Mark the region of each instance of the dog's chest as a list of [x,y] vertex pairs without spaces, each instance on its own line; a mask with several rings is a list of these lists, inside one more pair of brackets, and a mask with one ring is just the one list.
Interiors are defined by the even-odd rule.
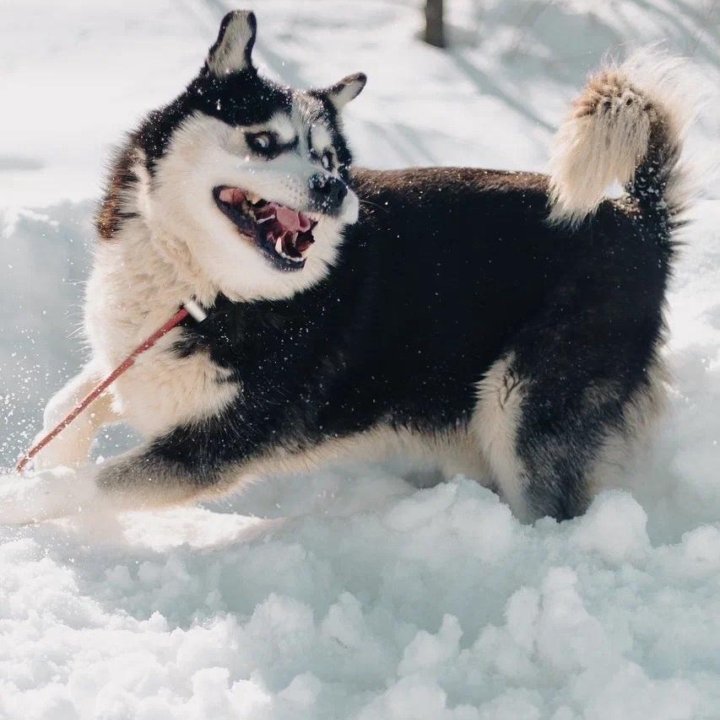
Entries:
[[161,434],[177,426],[195,423],[218,414],[235,400],[240,390],[240,384],[230,379],[230,373],[213,362],[207,353],[197,352],[185,357],[178,357],[171,345],[179,338],[172,332],[161,347],[151,349],[137,362],[133,368],[116,382],[113,392],[117,407],[130,424],[143,434],[152,436]]
[[[93,362],[101,374],[107,374],[173,315],[184,298],[192,295],[191,291],[179,285],[168,273],[166,266],[149,253],[129,253],[119,246],[99,252],[88,286],[85,313],[86,332],[93,350]],[[141,355],[130,369],[115,381],[111,389],[115,409],[125,421],[146,436],[157,436],[177,426],[197,422],[220,412],[238,396],[239,384],[230,379],[231,373],[212,360],[206,348],[183,356],[174,349],[183,336],[184,330],[177,327],[160,340],[157,345]]]

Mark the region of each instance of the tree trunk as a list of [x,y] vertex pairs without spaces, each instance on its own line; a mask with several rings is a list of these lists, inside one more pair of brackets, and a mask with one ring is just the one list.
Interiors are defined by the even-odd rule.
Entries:
[[425,41],[432,45],[440,48],[445,47],[445,38],[443,12],[443,0],[426,0],[426,5],[425,12],[426,22]]

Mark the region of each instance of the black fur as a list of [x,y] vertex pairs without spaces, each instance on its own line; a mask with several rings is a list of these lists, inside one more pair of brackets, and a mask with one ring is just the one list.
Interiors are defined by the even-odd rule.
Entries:
[[622,430],[625,406],[644,385],[663,329],[662,306],[672,248],[667,233],[633,220],[619,205],[605,201],[593,218],[572,231],[547,225],[547,179],[541,175],[463,169],[430,169],[395,172],[356,171],[352,181],[364,204],[359,223],[348,228],[338,264],[323,283],[289,300],[238,304],[221,297],[204,324],[188,323],[177,353],[207,352],[243,385],[242,396],[221,416],[177,430],[154,443],[153,454],[182,465],[196,482],[214,482],[217,473],[229,463],[244,461],[279,446],[296,452],[327,439],[348,436],[380,424],[423,431],[450,429],[468,423],[476,401],[475,385],[498,358],[512,356],[511,372],[527,393],[518,438],[519,454],[532,478],[530,497],[533,510],[563,518],[584,510],[588,498],[582,470],[588,467],[609,430]]
[[[592,217],[575,226],[549,224],[548,178],[544,175],[471,169],[421,169],[381,172],[349,169],[351,159],[334,105],[322,91],[311,92],[332,131],[342,177],[351,184],[361,200],[360,220],[346,229],[338,260],[325,280],[288,300],[235,303],[219,296],[204,323],[186,322],[182,338],[172,351],[180,355],[206,353],[243,387],[233,404],[220,415],[175,429],[132,460],[192,486],[209,487],[219,482],[227,468],[281,450],[297,454],[326,440],[350,436],[380,426],[431,433],[467,427],[477,403],[477,384],[498,361],[504,360],[506,396],[522,391],[514,443],[531,514],[568,518],[584,510],[589,499],[589,473],[610,433],[628,432],[628,410],[650,383],[663,331],[663,306],[673,248],[671,239],[673,210],[663,203],[668,171],[679,150],[656,133],[624,201],[602,203]],[[150,175],[178,126],[192,113],[201,112],[236,126],[265,122],[276,110],[291,107],[293,91],[258,77],[247,52],[245,69],[218,77],[206,66],[178,99],[143,122],[118,157],[98,222],[100,236],[112,239],[124,220],[121,196],[135,181],[132,166],[141,150]],[[100,483],[120,486],[123,476],[116,465],[100,473]]]

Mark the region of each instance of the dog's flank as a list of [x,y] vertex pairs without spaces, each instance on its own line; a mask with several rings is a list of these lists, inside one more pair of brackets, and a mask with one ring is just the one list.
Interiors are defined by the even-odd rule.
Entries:
[[[463,168],[434,168],[391,171],[352,170],[338,112],[364,87],[364,75],[353,75],[324,90],[300,91],[265,81],[252,65],[255,16],[236,12],[227,17],[201,71],[174,103],[150,115],[120,153],[99,218],[100,241],[87,293],[86,328],[94,356],[87,370],[53,407],[73,402],[73,393],[113,365],[192,295],[209,310],[208,320],[176,329],[117,383],[99,421],[48,452],[52,462],[77,465],[85,460],[90,436],[101,422],[120,418],[141,430],[147,441],[132,453],[80,471],[94,503],[109,500],[123,508],[161,505],[226,491],[247,475],[306,465],[395,437],[403,449],[419,443],[500,492],[519,516],[529,519],[546,514],[562,519],[583,512],[606,466],[618,465],[659,403],[665,293],[674,249],[672,234],[682,205],[679,187],[680,128],[672,94],[665,98],[663,80],[642,83],[621,69],[604,72],[590,82],[561,135],[551,175]],[[625,197],[603,201],[605,186],[614,179],[627,184]],[[55,497],[47,514],[59,512]]]
[[693,105],[681,91],[683,72],[677,60],[646,53],[638,53],[619,67],[609,67],[592,76],[583,92],[575,101],[568,117],[557,133],[551,163],[551,221],[578,223],[597,209],[611,183],[618,182],[646,214],[657,210],[667,218],[677,217],[684,209],[688,194],[683,186],[684,172],[679,166],[682,139]]

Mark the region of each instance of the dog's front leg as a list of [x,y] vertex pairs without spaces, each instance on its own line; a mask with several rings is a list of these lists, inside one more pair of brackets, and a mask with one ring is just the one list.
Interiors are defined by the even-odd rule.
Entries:
[[[101,426],[121,420],[113,411],[110,393],[106,393],[98,398],[43,449],[34,459],[33,466],[37,471],[62,466],[74,468],[83,465],[87,460],[91,444]],[[43,431],[36,436],[35,443],[61,422],[84,397],[91,392],[100,380],[100,374],[88,365],[51,398],[44,411]]]
[[229,475],[229,467],[221,471],[213,468],[211,464],[190,462],[190,457],[193,453],[193,447],[188,447],[188,453],[178,457],[169,457],[159,450],[162,440],[113,459],[98,467],[95,479],[95,496],[98,502],[117,510],[135,510],[154,509],[189,502],[200,497],[216,493],[224,486]]
[[88,465],[76,470],[61,467],[25,476],[10,476],[0,480],[0,525],[21,525],[99,510],[120,511],[150,509],[188,502],[199,497],[216,493],[225,486],[231,476],[230,469],[216,470],[206,463],[189,465],[181,459],[171,459],[158,452],[157,446],[151,443],[98,465]]
[[31,474],[26,476],[12,475],[0,479],[0,525],[24,525],[40,521],[71,515],[91,507],[98,494],[95,480],[96,466],[88,466],[78,471],[65,467],[60,467]]

